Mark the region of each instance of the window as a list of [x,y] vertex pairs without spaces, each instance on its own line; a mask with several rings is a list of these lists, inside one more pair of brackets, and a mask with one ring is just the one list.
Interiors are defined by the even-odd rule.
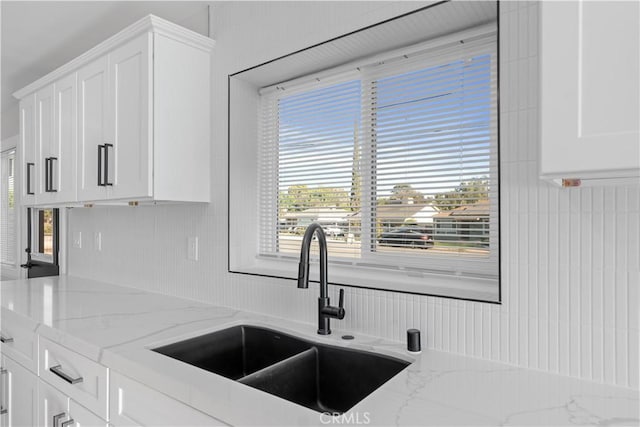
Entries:
[[0,219],[1,251],[1,263],[10,266],[15,266],[16,262],[16,247],[17,243],[16,226],[16,222],[17,208],[15,200],[15,149],[2,152],[0,168],[2,179],[1,184]]
[[[321,223],[328,237],[329,281],[333,283],[499,302],[499,219],[497,95],[497,27],[494,21],[359,60],[260,88],[260,79],[243,76],[230,80],[230,271],[295,278],[302,236],[311,222]],[[255,127],[245,111],[258,111]],[[308,54],[314,61],[330,48]],[[289,65],[303,61],[296,57],[288,61]],[[272,63],[267,63],[268,72],[275,75]],[[250,149],[258,145],[257,155]]]

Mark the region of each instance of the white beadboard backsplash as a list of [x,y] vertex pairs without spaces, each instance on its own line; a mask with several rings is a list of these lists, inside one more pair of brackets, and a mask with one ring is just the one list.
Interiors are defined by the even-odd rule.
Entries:
[[[538,4],[534,2],[502,2],[500,15],[501,153],[502,305],[364,289],[346,288],[346,319],[332,322],[335,329],[404,341],[407,328],[421,328],[425,347],[638,389],[639,376],[640,186],[559,189],[538,179],[539,98],[538,53]],[[317,287],[301,290],[291,281],[227,273],[226,139],[227,74],[417,7],[420,3],[348,3],[332,6],[333,12],[316,2],[282,4],[231,2],[213,7],[214,35],[218,42],[214,54],[213,87],[212,178],[214,186],[211,205],[115,207],[69,210],[69,232],[82,231],[83,249],[69,248],[68,273],[149,290],[315,324]],[[187,260],[187,238],[199,236],[199,261]],[[92,248],[93,234],[102,232],[102,252]],[[338,291],[331,286],[332,297]]]

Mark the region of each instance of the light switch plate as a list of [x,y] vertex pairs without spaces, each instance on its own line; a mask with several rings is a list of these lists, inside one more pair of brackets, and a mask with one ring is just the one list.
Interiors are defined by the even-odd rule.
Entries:
[[94,235],[94,249],[97,251],[101,251],[102,249],[102,239],[101,232],[95,232]]
[[189,237],[188,240],[188,249],[187,258],[190,260],[197,261],[198,259],[198,237]]
[[76,248],[81,249],[82,247],[82,234],[80,231],[77,231],[73,232],[73,248]]

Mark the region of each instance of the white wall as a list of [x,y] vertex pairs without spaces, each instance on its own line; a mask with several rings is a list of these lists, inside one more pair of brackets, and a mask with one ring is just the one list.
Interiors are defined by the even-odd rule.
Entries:
[[0,120],[1,121],[0,126],[1,129],[0,134],[1,139],[4,140],[15,135],[19,134],[19,113],[18,104],[16,101],[15,105],[2,112]]
[[[346,289],[347,319],[333,322],[335,328],[402,341],[409,326],[422,329],[427,347],[613,384],[638,388],[640,245],[640,188],[558,189],[538,180],[538,9],[536,3],[504,2],[501,9],[501,67],[503,304],[497,305],[359,289]],[[213,62],[212,173],[214,202],[207,206],[173,206],[72,209],[69,229],[83,233],[83,249],[70,249],[69,270],[71,274],[111,281],[153,291],[314,323],[317,288],[298,290],[293,281],[227,274],[227,208],[226,204],[227,150],[227,74],[237,71],[419,6],[415,3],[314,3],[231,2],[214,6],[214,36],[217,40]],[[200,237],[200,261],[187,260],[187,237]],[[103,232],[102,253],[92,249],[93,232]]]

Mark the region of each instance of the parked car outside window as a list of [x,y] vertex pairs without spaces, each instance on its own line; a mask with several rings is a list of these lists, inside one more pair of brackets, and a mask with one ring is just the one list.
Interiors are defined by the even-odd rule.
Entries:
[[394,230],[382,233],[378,241],[379,245],[388,246],[411,247],[427,249],[434,246],[434,243],[432,235],[427,233],[427,230],[418,228],[402,227]]

